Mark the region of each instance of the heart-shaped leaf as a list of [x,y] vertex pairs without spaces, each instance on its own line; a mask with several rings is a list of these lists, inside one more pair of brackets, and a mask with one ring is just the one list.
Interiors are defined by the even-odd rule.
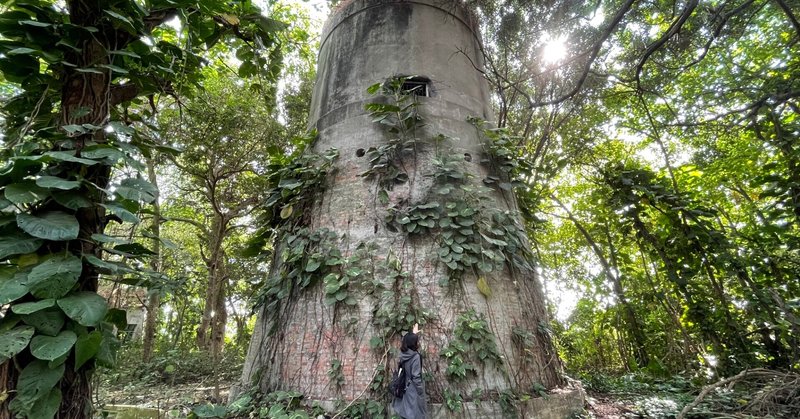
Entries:
[[17,393],[12,403],[20,407],[29,407],[26,410],[32,409],[35,403],[40,400],[47,398],[64,374],[65,368],[63,364],[55,368],[50,369],[46,361],[38,360],[34,360],[23,369],[18,379],[16,388]]
[[34,267],[28,276],[27,285],[33,295],[40,298],[59,298],[67,294],[77,282],[80,276],[82,269],[82,264],[80,259],[72,254],[55,256]]
[[102,334],[96,330],[78,338],[78,339],[75,345],[75,370],[78,370],[86,362],[96,355],[101,345],[102,339]]
[[92,207],[93,203],[84,196],[74,191],[53,191],[51,195],[57,203],[67,208],[75,210],[82,208]]
[[29,412],[29,417],[44,418],[48,418],[55,417],[61,404],[62,394],[59,388],[53,388],[44,396],[35,402]]
[[72,215],[58,211],[52,211],[37,216],[21,213],[17,215],[17,223],[20,228],[32,236],[48,240],[61,241],[72,240],[77,238],[79,231],[79,224],[76,218]]
[[31,326],[35,327],[38,333],[50,336],[56,336],[62,329],[65,322],[65,317],[59,308],[52,308],[21,316],[23,322]]
[[42,244],[43,240],[22,234],[18,234],[14,235],[7,235],[3,237],[0,237],[0,260],[12,255],[32,253],[38,249]]
[[30,326],[20,326],[10,330],[0,332],[0,363],[4,362],[20,352],[28,345],[34,333],[34,328]]
[[36,202],[45,198],[48,196],[47,189],[37,186],[34,182],[29,180],[18,183],[7,185],[4,192],[6,199],[16,204],[27,204]]
[[84,326],[97,326],[106,314],[108,307],[104,298],[93,292],[85,291],[71,294],[64,298],[58,300],[58,304],[68,317],[74,320]]
[[27,294],[28,288],[25,283],[26,277],[24,272],[20,272],[16,269],[12,268],[2,268],[0,271],[0,306],[7,304],[16,300]]
[[11,308],[12,312],[16,313],[21,315],[34,313],[47,308],[51,307],[55,305],[55,299],[47,299],[43,300],[34,302],[22,303],[14,305]]
[[121,181],[119,186],[117,186],[115,192],[122,197],[127,199],[149,203],[153,202],[158,196],[158,191],[156,187],[143,179],[137,178],[130,178]]
[[65,330],[60,332],[57,336],[48,336],[36,335],[30,342],[30,350],[32,355],[37,358],[43,360],[52,361],[66,354],[73,346],[77,340],[77,336],[73,331]]
[[42,176],[36,179],[36,185],[44,188],[48,188],[66,190],[77,189],[80,185],[80,181],[73,181],[53,176]]

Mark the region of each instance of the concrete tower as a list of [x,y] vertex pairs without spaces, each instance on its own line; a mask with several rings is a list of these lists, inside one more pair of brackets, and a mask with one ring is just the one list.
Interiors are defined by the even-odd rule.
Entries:
[[[324,194],[315,198],[307,227],[311,231],[333,231],[335,246],[350,263],[333,269],[343,278],[346,268],[355,268],[346,286],[346,301],[328,302],[325,279],[289,296],[276,312],[260,312],[242,379],[245,386],[255,381],[263,391],[295,390],[335,411],[370,400],[384,406],[388,402],[387,380],[396,365],[400,334],[419,321],[424,373],[431,417],[508,417],[513,409],[527,417],[560,417],[581,406],[579,398],[568,396],[536,400],[538,390],[563,386],[559,360],[547,333],[547,318],[541,288],[518,243],[527,245],[513,194],[489,179],[503,179],[503,174],[494,173],[488,138],[466,118],[492,119],[488,86],[481,73],[482,60],[477,22],[461,3],[430,0],[355,0],[343,2],[328,20],[323,32],[310,123],[319,133],[314,152],[337,148],[340,154]],[[373,160],[397,133],[390,133],[364,107],[368,103],[393,101],[368,93],[368,86],[411,75],[402,89],[417,88],[402,103],[417,103],[421,120],[404,133],[406,148],[384,158],[401,174],[386,187],[387,173],[364,176],[376,164]],[[458,172],[444,191],[440,171]],[[522,394],[533,396],[534,402],[512,402]],[[466,242],[453,241],[453,235],[467,235]],[[407,225],[412,218],[418,220],[418,229]],[[282,262],[277,259],[272,276]]]

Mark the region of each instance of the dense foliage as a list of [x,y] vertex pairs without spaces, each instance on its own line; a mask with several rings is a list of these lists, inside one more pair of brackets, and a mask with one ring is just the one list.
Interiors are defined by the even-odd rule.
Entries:
[[794,10],[783,2],[744,1],[701,4],[610,2],[601,4],[480,2],[487,41],[487,77],[493,84],[499,111],[498,123],[520,137],[532,169],[529,186],[537,217],[529,225],[546,278],[553,287],[573,289],[579,300],[559,335],[566,364],[572,370],[628,371],[644,368],[653,373],[665,374],[709,368],[715,373],[726,374],[761,365],[784,369],[798,368],[798,266],[797,111],[800,27]]

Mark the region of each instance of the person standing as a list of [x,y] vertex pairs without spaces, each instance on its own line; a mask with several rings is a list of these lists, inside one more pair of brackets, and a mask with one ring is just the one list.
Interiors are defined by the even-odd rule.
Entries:
[[425,389],[421,374],[422,369],[421,364],[421,356],[418,351],[419,342],[418,331],[418,327],[416,324],[413,331],[403,336],[401,346],[401,352],[399,358],[400,364],[406,373],[406,386],[403,398],[395,397],[392,403],[393,410],[404,419],[425,419],[427,415]]

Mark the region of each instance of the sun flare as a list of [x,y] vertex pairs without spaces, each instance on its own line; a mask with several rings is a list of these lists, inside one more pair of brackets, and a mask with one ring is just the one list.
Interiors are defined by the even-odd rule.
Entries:
[[567,53],[566,40],[565,36],[553,38],[547,41],[542,52],[542,57],[545,64],[557,64],[565,58]]

